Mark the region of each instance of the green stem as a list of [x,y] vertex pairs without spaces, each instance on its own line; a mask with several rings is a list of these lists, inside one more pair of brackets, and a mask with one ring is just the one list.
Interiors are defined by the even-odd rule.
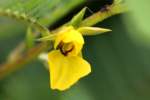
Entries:
[[109,6],[105,9],[107,10],[101,11],[99,11],[95,13],[91,16],[87,18],[81,22],[80,26],[92,26],[110,17],[114,15],[116,15],[124,12],[128,10],[126,9],[125,5],[121,4],[115,4],[110,6]]
[[27,23],[32,25],[35,29],[39,30],[42,34],[44,34],[48,35],[49,33],[48,29],[43,26],[39,23],[38,22],[35,18],[31,17],[24,13],[21,13],[17,11],[13,11],[9,9],[0,9],[0,16],[4,16],[9,17],[13,19],[14,19],[27,22]]

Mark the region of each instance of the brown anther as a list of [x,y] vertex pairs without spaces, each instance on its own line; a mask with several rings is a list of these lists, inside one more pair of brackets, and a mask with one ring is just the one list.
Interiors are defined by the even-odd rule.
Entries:
[[67,50],[64,49],[66,45],[67,44],[65,44],[62,42],[60,42],[56,49],[58,50],[59,49],[61,53],[65,56],[67,56],[69,52],[70,52],[74,49],[74,45],[72,45],[70,46],[72,47]]
[[64,43],[62,42],[61,41],[57,47],[56,46],[56,50],[57,50],[61,48],[62,48]]
[[72,46],[72,48],[66,51],[63,50],[63,48],[60,48],[61,53],[65,56],[67,56],[69,52],[71,52],[74,48],[74,46]]

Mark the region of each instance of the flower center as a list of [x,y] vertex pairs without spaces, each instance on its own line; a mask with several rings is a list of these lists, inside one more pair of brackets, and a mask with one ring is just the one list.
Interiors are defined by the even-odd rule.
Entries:
[[60,42],[60,43],[57,48],[58,49],[59,49],[61,53],[65,56],[67,56],[74,48],[74,46],[72,42],[66,43]]

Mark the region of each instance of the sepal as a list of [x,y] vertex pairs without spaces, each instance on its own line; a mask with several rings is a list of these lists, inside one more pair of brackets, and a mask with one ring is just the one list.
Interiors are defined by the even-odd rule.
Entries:
[[72,18],[69,24],[77,28],[81,22],[84,16],[86,9],[86,7],[84,7],[81,11]]
[[111,31],[110,29],[101,28],[97,27],[80,27],[79,29],[78,27],[78,31],[81,33],[83,34],[81,35],[88,35],[88,36],[92,35],[96,35],[100,34]]

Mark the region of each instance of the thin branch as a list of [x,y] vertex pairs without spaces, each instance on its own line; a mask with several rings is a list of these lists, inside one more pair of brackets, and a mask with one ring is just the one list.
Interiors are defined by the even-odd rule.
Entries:
[[107,6],[105,10],[101,10],[97,12],[85,19],[81,22],[80,26],[92,26],[110,17],[114,15],[120,14],[126,12],[127,10],[126,6],[122,4],[114,4],[110,6]]
[[29,50],[24,54],[20,56],[20,57],[15,60],[11,62],[9,61],[10,62],[5,62],[5,63],[0,65],[0,79],[1,79],[7,76],[11,73],[19,69],[21,69],[21,67],[19,66],[21,66],[32,61],[34,59],[42,52],[47,49],[48,46],[46,45],[48,44],[42,43],[37,46]]

